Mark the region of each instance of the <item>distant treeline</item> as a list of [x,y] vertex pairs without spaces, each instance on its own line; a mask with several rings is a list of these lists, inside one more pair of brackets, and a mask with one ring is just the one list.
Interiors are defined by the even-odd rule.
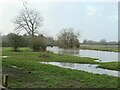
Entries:
[[57,40],[56,40],[52,37],[48,37],[41,34],[35,35],[34,36],[25,34],[23,35],[16,34],[14,33],[10,33],[7,35],[3,35],[2,38],[2,47],[13,47],[15,52],[16,49],[17,50],[18,47],[29,47],[33,49],[35,51],[39,50],[40,49],[45,50],[47,46],[59,46],[61,48],[79,48],[80,44],[79,41],[78,37],[79,39],[79,33],[75,32],[73,28],[67,28],[62,30],[61,30],[58,36]]
[[118,45],[119,44],[120,46],[120,40],[119,42],[113,41],[111,41],[109,42],[104,39],[101,39],[101,40],[97,42],[98,41],[88,40],[86,39],[82,41],[84,42],[80,44],[93,45]]
[[[15,36],[15,38],[14,36],[12,40],[18,38],[19,38],[19,41],[16,43],[19,44],[19,47],[27,47],[29,43],[29,40],[28,40],[30,36],[26,35],[18,35],[18,37]],[[7,35],[3,35],[2,38],[2,47],[11,47],[12,46],[10,42],[11,42],[10,36],[11,34],[10,33]],[[57,40],[54,40],[53,37],[45,37],[46,39],[45,38],[47,46],[56,46],[57,44]],[[43,36],[42,34],[41,37]],[[42,41],[41,43],[43,43]]]
[[[70,45],[70,49],[71,48],[74,48],[72,47],[71,46],[77,45],[75,46],[78,47],[83,44],[86,45],[120,45],[120,40],[119,42],[113,41],[109,42],[104,39],[101,39],[101,40],[97,42],[98,41],[88,40],[86,39],[82,41],[84,42],[80,43],[79,42],[77,38],[78,37],[74,35],[76,34],[71,34],[72,33],[74,32],[69,33],[71,32],[66,32],[64,30],[64,33],[62,33],[57,37],[60,37],[56,40],[52,37],[51,36],[47,37],[44,37],[42,34],[37,37],[41,38],[39,42],[39,44],[40,42],[42,46],[56,46],[63,47],[67,47],[69,48]],[[2,38],[2,47],[10,47],[15,46],[24,47],[28,47],[30,44],[30,39],[31,39],[29,35],[23,34],[25,35],[17,35],[9,33],[8,35],[3,35]],[[36,45],[38,45],[37,43],[38,39],[36,38],[37,41],[36,42],[34,38],[33,40],[35,41],[32,43],[36,43]],[[44,41],[45,42],[44,44],[46,45],[43,45],[43,43]],[[70,35],[70,34],[72,35],[71,37]],[[66,34],[68,33],[68,35]],[[69,35],[70,37],[68,37]],[[64,35],[65,34],[67,35]],[[63,36],[60,36],[61,35]],[[67,45],[68,43],[68,46]]]

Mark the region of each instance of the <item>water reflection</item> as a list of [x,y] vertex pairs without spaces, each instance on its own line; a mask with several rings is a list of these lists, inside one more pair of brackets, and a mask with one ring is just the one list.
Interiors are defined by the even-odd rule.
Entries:
[[74,54],[79,54],[79,50],[71,50],[67,49],[63,49],[59,51],[61,52],[59,53],[67,54],[65,53],[72,55],[70,54],[76,55]]
[[78,70],[84,71],[96,74],[104,74],[112,76],[120,77],[118,74],[119,72],[120,74],[120,72],[112,70],[103,69],[101,68],[97,68],[98,65],[87,64],[83,64],[71,63],[57,62],[39,62],[45,64],[49,64],[61,67],[66,68],[68,68]]
[[[67,67],[65,66],[69,67],[73,67],[74,65],[74,63],[64,63],[60,62],[61,65]],[[49,64],[49,63],[48,62],[48,64]]]

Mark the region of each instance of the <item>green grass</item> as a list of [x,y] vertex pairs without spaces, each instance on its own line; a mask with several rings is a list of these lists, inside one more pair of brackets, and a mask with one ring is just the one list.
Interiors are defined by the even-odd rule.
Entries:
[[[8,80],[9,85],[9,88],[61,88],[59,87],[66,88],[117,88],[118,86],[118,79],[119,78],[106,75],[102,75],[89,73],[82,71],[68,69],[62,68],[56,66],[50,65],[46,65],[38,63],[38,62],[43,61],[54,61],[65,62],[69,62],[88,63],[96,63],[94,60],[96,59],[88,58],[83,58],[75,56],[61,55],[56,54],[48,52],[31,52],[31,50],[29,49],[24,48],[20,49],[23,51],[19,52],[13,52],[12,53],[11,48],[3,48],[3,55],[6,56],[10,56],[7,58],[3,58],[2,63],[3,61],[3,75],[6,74],[10,75],[9,76],[9,82]],[[11,67],[13,66],[17,66],[17,68]]]
[[108,63],[104,63],[98,64],[100,65],[97,67],[102,68],[113,70],[117,70],[120,71],[120,66],[119,68],[120,62],[106,62]]
[[113,47],[115,46],[111,47],[108,45],[81,45],[80,48],[81,49],[96,50],[101,51],[107,51],[116,52],[120,52],[120,48],[119,50],[118,47]]
[[3,56],[10,56],[9,59],[16,60],[16,59],[19,60],[24,60],[33,61],[33,60],[38,62],[39,61],[55,62],[70,62],[79,63],[83,63],[94,64],[99,62],[95,62],[96,58],[81,57],[76,56],[64,55],[55,54],[51,52],[31,52],[31,50],[30,49],[26,50],[26,48],[21,48],[21,50],[20,48],[21,52],[11,52],[11,48],[3,48],[3,54],[2,52]]

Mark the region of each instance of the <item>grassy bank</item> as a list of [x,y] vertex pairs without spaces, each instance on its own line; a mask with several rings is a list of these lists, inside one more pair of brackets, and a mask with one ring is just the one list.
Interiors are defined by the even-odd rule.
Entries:
[[100,63],[98,67],[100,68],[104,68],[107,69],[120,71],[120,66],[119,68],[120,62],[108,62],[106,63]]
[[69,62],[73,63],[71,62],[78,63],[83,63],[94,64],[99,62],[97,62],[93,61],[97,59],[95,58],[81,57],[75,56],[65,55],[59,54],[55,54],[51,52],[30,52],[32,51],[28,48],[23,48],[19,49],[22,51],[20,52],[13,52],[12,53],[11,48],[3,48],[3,54],[2,52],[3,56],[12,56],[8,58],[14,60],[18,59],[16,60],[24,60],[33,61],[33,60],[37,62],[40,61],[55,62]]
[[82,71],[67,69],[62,68],[55,66],[50,65],[46,65],[38,63],[38,62],[43,61],[51,61],[68,62],[87,63],[98,63],[94,61],[96,59],[89,58],[85,58],[81,57],[64,55],[60,55],[48,52],[31,52],[31,50],[29,49],[23,48],[22,47],[21,52],[15,52],[9,51],[12,49],[10,48],[3,48],[3,55],[6,56],[10,56],[6,58],[3,58],[3,74],[8,74],[9,76],[9,88],[61,88],[59,87],[68,88],[90,88],[117,88],[118,86],[118,78],[116,77],[109,76],[105,75],[93,74]]
[[120,52],[120,49],[119,48],[114,46],[115,45],[109,46],[111,45],[81,45],[80,48],[81,49],[93,50],[104,51],[119,52]]

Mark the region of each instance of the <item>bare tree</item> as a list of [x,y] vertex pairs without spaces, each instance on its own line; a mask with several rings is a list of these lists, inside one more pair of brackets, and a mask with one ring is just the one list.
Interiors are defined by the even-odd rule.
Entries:
[[105,45],[106,44],[106,40],[105,39],[101,39],[99,42],[99,44],[101,44]]
[[18,32],[16,33],[19,33],[23,30],[25,30],[27,33],[28,34],[31,36],[33,36],[38,33],[37,29],[42,25],[42,18],[39,12],[38,12],[34,10],[25,9],[24,11],[23,9],[19,16],[15,18],[14,23],[16,24],[16,28],[14,29]]
[[24,8],[27,9],[27,0],[18,0],[21,1]]
[[75,33],[73,28],[66,28],[68,29],[63,29],[58,36],[58,46],[64,48],[76,48],[77,47],[78,48],[80,46],[79,41],[78,37],[79,39],[79,33]]

